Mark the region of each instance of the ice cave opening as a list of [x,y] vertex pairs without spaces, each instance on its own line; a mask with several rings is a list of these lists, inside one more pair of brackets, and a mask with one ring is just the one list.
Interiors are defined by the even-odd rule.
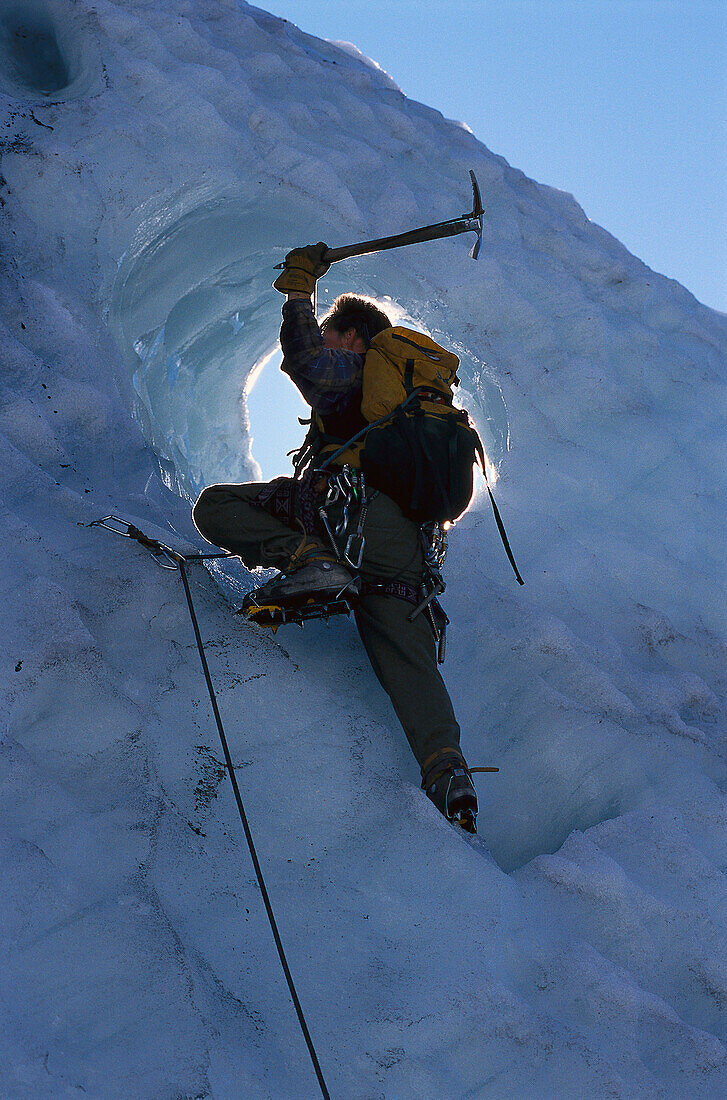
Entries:
[[[191,501],[207,483],[254,480],[292,472],[287,452],[299,446],[306,430],[298,421],[308,413],[291,382],[279,370],[280,297],[271,287],[275,266],[304,235],[317,240],[340,234],[294,201],[226,194],[212,196],[187,193],[145,214],[119,264],[107,316],[125,361],[135,413],[156,455],[166,484]],[[318,316],[322,315],[338,294],[351,290],[377,299],[395,322],[426,330],[461,356],[462,401],[471,411],[495,467],[507,450],[509,437],[507,414],[500,387],[480,359],[461,345],[456,333],[447,331],[444,303],[422,301],[421,290],[387,253],[335,264],[319,285]]]

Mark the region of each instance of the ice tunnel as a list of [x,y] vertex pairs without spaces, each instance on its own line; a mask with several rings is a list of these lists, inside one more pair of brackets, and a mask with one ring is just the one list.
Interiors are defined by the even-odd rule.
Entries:
[[[307,413],[291,382],[278,371],[281,296],[271,288],[275,267],[290,248],[313,239],[340,242],[346,231],[326,224],[321,214],[286,196],[285,203],[268,196],[186,194],[145,215],[119,265],[107,318],[121,348],[131,382],[136,415],[158,459],[166,485],[192,500],[206,483],[267,478],[292,471],[286,453],[300,444],[305,431],[297,419]],[[507,415],[500,388],[479,357],[462,346],[444,304],[423,294],[422,286],[394,253],[382,253],[335,264],[319,285],[318,316],[344,290],[372,296],[399,322],[425,330],[461,356],[462,399],[476,421],[491,460],[496,467],[509,445]]]

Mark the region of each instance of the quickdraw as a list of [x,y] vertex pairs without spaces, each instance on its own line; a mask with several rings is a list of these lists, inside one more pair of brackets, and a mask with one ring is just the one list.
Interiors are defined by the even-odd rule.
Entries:
[[[113,515],[109,515],[93,521],[83,526],[90,527],[100,527],[117,535],[133,539],[149,550],[156,564],[166,570],[177,571],[181,561],[188,560],[168,546],[147,536],[138,528],[129,522]],[[225,557],[230,555],[224,554],[216,554],[209,557]]]

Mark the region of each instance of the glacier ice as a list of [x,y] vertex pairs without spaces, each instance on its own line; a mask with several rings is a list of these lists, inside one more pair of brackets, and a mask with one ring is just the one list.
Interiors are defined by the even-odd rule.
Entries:
[[243,1],[13,0],[0,13],[0,228],[5,276],[0,287],[2,507],[6,539],[0,747],[0,829],[3,857],[0,1079],[8,1096],[311,1096],[314,1092],[223,775],[177,578],[157,570],[140,549],[82,526],[113,511],[185,548],[195,541],[188,501],[207,480],[255,477],[259,465],[245,397],[258,371],[272,370],[280,316],[270,271],[290,247],[308,239],[340,244],[446,218],[468,207],[468,168],[477,170],[486,209],[484,251],[474,265],[460,239],[336,265],[322,284],[320,309],[346,288],[374,295],[457,350],[463,360],[463,400],[472,407],[499,475],[498,496],[527,586],[513,585],[485,499],[476,501],[453,535],[445,605],[454,623],[446,669],[470,762],[501,765],[481,786],[480,838],[468,844],[439,819],[417,788],[416,767],[348,622],[268,638],[228,614],[242,576],[194,574],[194,590],[238,774],[295,976],[332,1093],[352,1097],[708,1096],[725,1094],[725,595],[725,319],[637,260],[564,194],[529,180],[455,123],[404,97],[390,78],[349,47],[321,41]]

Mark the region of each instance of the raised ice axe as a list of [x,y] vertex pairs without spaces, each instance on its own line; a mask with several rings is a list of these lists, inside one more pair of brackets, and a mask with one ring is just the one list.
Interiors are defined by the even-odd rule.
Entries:
[[[477,236],[469,255],[476,260],[480,251],[483,227],[483,209],[479,187],[474,171],[469,170],[473,192],[473,208],[471,212],[458,218],[387,237],[329,249],[321,257],[324,262],[329,264],[348,258],[406,246],[418,243],[440,239],[466,232],[475,232]],[[281,264],[275,269],[282,269],[285,265]]]

